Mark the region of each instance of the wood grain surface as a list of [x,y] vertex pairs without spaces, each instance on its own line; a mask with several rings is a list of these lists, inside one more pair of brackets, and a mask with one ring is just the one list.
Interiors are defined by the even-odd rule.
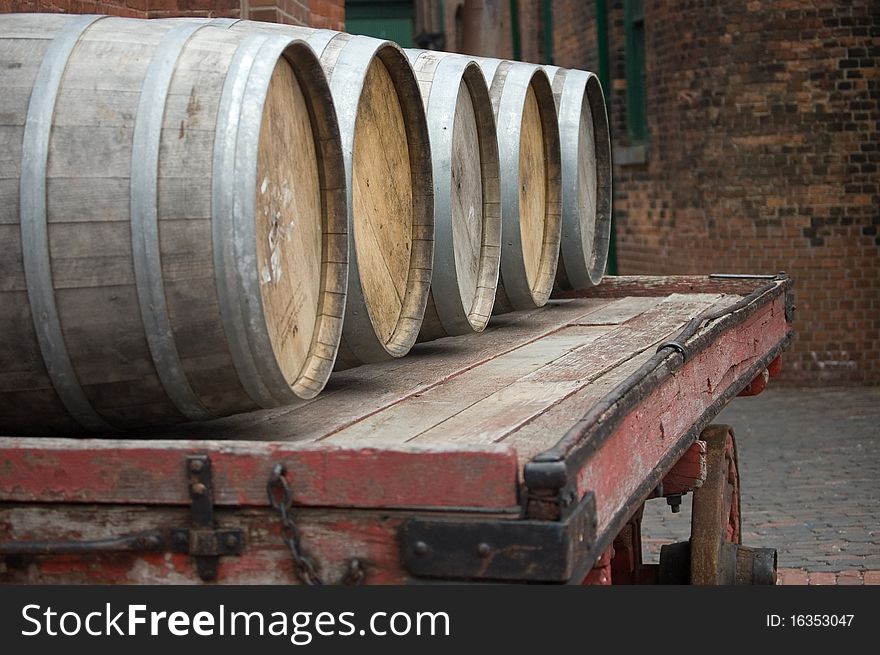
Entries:
[[320,302],[322,267],[322,213],[318,161],[308,105],[290,63],[283,56],[277,63],[269,86],[262,120],[257,168],[256,210],[255,221],[258,267],[262,300],[274,353],[286,379],[292,384],[300,374],[311,349]]
[[541,267],[544,244],[545,221],[547,220],[547,176],[543,127],[538,104],[534,89],[530,86],[526,94],[521,121],[519,158],[519,188],[520,228],[523,258],[527,280],[530,288],[534,289],[538,282]]
[[477,291],[482,253],[483,231],[483,195],[480,144],[477,121],[471,95],[463,78],[459,85],[453,130],[451,167],[452,181],[452,217],[454,258],[462,304],[466,308],[472,307]]
[[381,59],[377,57],[372,61],[366,74],[355,127],[352,174],[353,227],[360,279],[370,316],[380,338],[386,343],[390,341],[398,324],[409,280],[413,230],[413,191],[410,173],[410,156],[403,114],[392,77]]
[[[682,328],[694,316],[716,303],[733,303],[739,297],[714,294],[674,294],[661,299],[650,297],[554,302],[538,310],[516,312],[493,319],[485,332],[417,344],[407,358],[386,363],[370,365],[335,374],[324,393],[301,406],[260,412],[176,428],[174,436],[239,440],[275,440],[298,444],[317,443],[350,447],[383,447],[428,446],[436,444],[500,444],[552,408],[598,384],[608,375],[617,380],[615,371]],[[531,452],[537,452],[555,437],[552,431],[543,436],[534,434]],[[152,436],[170,436],[168,432],[151,431]]]

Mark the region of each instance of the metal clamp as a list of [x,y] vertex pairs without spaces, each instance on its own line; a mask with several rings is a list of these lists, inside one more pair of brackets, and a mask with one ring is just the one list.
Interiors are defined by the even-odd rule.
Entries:
[[136,533],[113,538],[90,540],[74,540],[12,541],[0,543],[0,556],[40,556],[73,555],[101,553],[146,552],[160,552],[165,549],[167,540],[160,531],[149,531],[141,533]]
[[678,342],[674,341],[668,341],[670,342],[665,342],[659,345],[656,352],[660,353],[659,352],[667,348],[672,349],[681,354],[685,361],[688,357],[688,351],[684,345]]
[[204,454],[186,457],[186,470],[188,477],[188,487],[191,503],[192,527],[175,529],[171,531],[172,552],[187,553],[194,557],[198,574],[203,581],[211,581],[217,578],[219,556],[240,555],[244,547],[244,539],[241,531],[237,529],[217,529],[214,515],[212,467],[210,458]]
[[217,579],[219,556],[239,556],[244,550],[244,538],[240,529],[216,528],[214,512],[211,460],[205,454],[186,458],[186,468],[191,505],[192,521],[191,526],[171,529],[159,529],[100,539],[82,540],[45,540],[0,542],[0,557],[8,558],[7,564],[16,562],[15,557],[23,558],[20,563],[26,562],[28,557],[43,556],[75,555],[82,556],[113,553],[152,553],[169,551],[192,555],[195,559],[198,575],[204,582]]
[[404,564],[411,574],[421,577],[455,579],[528,581],[533,582],[566,582],[584,576],[594,562],[597,521],[595,498],[593,492],[587,492],[562,520],[496,519],[409,518],[402,524],[400,534]]

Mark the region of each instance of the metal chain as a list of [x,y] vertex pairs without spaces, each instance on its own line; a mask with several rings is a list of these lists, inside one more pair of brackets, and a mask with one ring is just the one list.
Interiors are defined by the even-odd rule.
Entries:
[[[293,503],[293,496],[286,478],[286,468],[281,464],[276,464],[269,479],[267,486],[267,493],[270,504],[279,514],[281,522],[281,537],[290,550],[293,559],[295,571],[300,581],[307,585],[324,585],[313,561],[303,550],[301,540],[301,535],[289,512]],[[365,578],[365,570],[357,558],[349,560],[347,570],[339,584],[346,585],[358,585],[363,583]]]

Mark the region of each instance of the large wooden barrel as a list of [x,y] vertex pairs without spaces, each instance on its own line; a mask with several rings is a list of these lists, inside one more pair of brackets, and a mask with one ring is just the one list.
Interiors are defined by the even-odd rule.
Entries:
[[478,65],[468,57],[421,50],[406,50],[419,82],[428,121],[433,169],[435,237],[434,265],[430,295],[420,335],[421,341],[483,330],[491,316],[498,281],[501,238],[501,226],[498,152],[493,111],[487,85]]
[[492,59],[476,58],[488,82],[496,120],[500,162],[500,185],[502,209],[502,229],[501,272],[494,312],[541,307],[546,303],[552,290],[557,266],[561,231],[560,210],[560,148],[557,118],[550,82],[544,70],[536,65]]
[[611,231],[612,174],[610,137],[606,108],[601,84],[594,73],[547,66],[557,107],[562,157],[562,233],[559,264],[556,277],[556,287],[566,291],[586,288],[600,283],[606,267]]
[[391,42],[332,31],[241,20],[232,28],[248,32],[264,30],[305,39],[317,53],[329,79],[343,143],[349,199],[350,231],[348,294],[338,366],[342,368],[406,355],[416,340],[425,314],[431,279],[434,228],[431,161],[427,124],[415,75],[402,49]]
[[317,395],[329,376],[340,338],[347,268],[346,208],[341,144],[330,92],[319,62],[307,44],[280,35],[232,33],[226,20],[144,21],[111,17],[13,14],[0,16],[0,241],[5,246],[0,263],[0,430],[4,433],[55,434],[98,433],[199,419],[290,403]]

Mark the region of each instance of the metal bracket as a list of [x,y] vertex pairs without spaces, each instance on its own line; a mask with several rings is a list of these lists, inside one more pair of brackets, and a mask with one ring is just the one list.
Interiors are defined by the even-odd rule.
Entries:
[[192,523],[190,527],[154,530],[101,539],[85,540],[57,540],[0,542],[0,556],[6,560],[7,565],[17,565],[26,562],[28,558],[36,556],[78,555],[83,556],[111,553],[135,553],[172,551],[191,555],[195,558],[198,575],[204,581],[216,580],[219,556],[239,556],[245,547],[242,530],[217,528],[215,524],[213,497],[213,479],[210,459],[203,454],[186,458],[186,469],[188,477],[188,488],[191,501]]
[[672,349],[677,352],[681,354],[682,358],[687,361],[689,357],[689,354],[686,346],[676,341],[669,341],[663,343],[659,345],[656,351],[658,353],[665,349]]
[[790,323],[794,321],[795,313],[797,308],[796,303],[795,293],[791,288],[785,291],[785,320]]
[[597,524],[594,495],[589,491],[561,521],[488,519],[480,520],[410,518],[402,524],[400,535],[404,563],[409,572],[416,576],[436,578],[482,580],[509,580],[543,582],[567,582],[578,572],[588,568],[592,563]]
[[189,554],[194,557],[198,574],[203,581],[211,581],[216,579],[220,556],[240,555],[243,550],[244,542],[242,532],[236,529],[220,529],[216,527],[214,513],[212,468],[210,458],[204,454],[186,457],[186,471],[188,478],[188,489],[191,500],[192,525],[188,528],[178,528],[171,531],[171,544],[173,552]]

